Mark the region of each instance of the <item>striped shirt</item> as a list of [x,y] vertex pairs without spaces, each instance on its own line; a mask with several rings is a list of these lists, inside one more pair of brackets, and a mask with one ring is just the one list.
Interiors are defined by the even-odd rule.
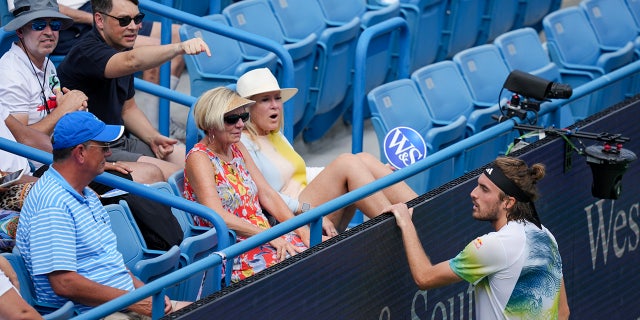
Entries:
[[[125,266],[122,256],[117,250],[116,236],[112,231],[109,217],[95,193],[90,189],[85,187],[82,195],[78,194],[52,166],[34,185],[26,199],[22,210],[17,231],[16,244],[33,279],[36,295],[39,301],[61,306],[68,300],[53,293],[46,274],[60,270],[73,271],[95,282],[108,286],[130,291],[134,289],[132,280]],[[82,313],[91,307],[75,304]]]

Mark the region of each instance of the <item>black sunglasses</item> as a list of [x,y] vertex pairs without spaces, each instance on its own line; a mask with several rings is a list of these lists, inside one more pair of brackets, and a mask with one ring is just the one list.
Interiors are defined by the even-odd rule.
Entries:
[[100,12],[100,13],[112,18],[118,20],[119,24],[119,26],[124,27],[128,26],[131,22],[132,21],[137,25],[141,23],[145,16],[145,14],[144,13],[140,13],[138,14],[134,17],[127,16],[123,17],[119,17],[113,16],[104,12]]
[[52,31],[58,31],[60,30],[62,26],[62,22],[58,20],[54,20],[48,21],[40,19],[36,19],[31,22],[31,26],[32,30],[37,31],[41,31],[45,29],[48,23]]
[[245,113],[228,115],[223,117],[224,122],[229,125],[235,125],[240,119],[244,122],[248,121],[250,117],[250,113],[246,112]]

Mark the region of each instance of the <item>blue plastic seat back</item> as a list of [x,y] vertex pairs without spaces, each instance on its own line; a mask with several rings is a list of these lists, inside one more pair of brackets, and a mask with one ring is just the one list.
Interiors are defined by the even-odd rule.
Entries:
[[453,59],[457,64],[469,88],[469,90],[474,101],[479,107],[490,107],[498,103],[501,89],[509,73],[509,70],[496,46],[492,44],[486,44],[464,50],[456,54]]
[[322,10],[318,2],[312,0],[308,1],[286,0],[268,0],[286,39],[291,42],[303,39],[313,32],[319,39],[321,34],[327,27]]
[[323,13],[327,23],[331,25],[340,25],[348,22],[354,18],[352,17],[362,17],[367,11],[367,0],[352,0],[348,1],[338,0],[317,0],[318,3]]
[[[272,40],[281,44],[285,44],[284,34],[279,26],[278,21],[272,13],[270,6],[265,0],[244,0],[232,4],[223,9],[223,14],[227,19],[230,25],[234,27]],[[240,45],[245,55],[250,58],[261,57],[266,55],[268,51],[242,42]]]
[[455,53],[475,45],[481,26],[481,19],[483,14],[486,1],[466,0],[450,0],[442,27],[442,38],[440,44],[440,52],[438,56],[439,61],[452,57]]
[[75,307],[73,302],[69,301],[60,307],[55,307],[36,301],[36,296],[32,278],[31,277],[24,261],[16,249],[13,253],[2,253],[1,255],[6,258],[15,272],[20,286],[20,295],[26,302],[35,308],[38,312],[42,314],[45,320],[65,320],[71,318],[75,315]]
[[133,224],[122,206],[118,204],[112,204],[104,206],[109,215],[111,222],[112,229],[116,235],[118,251],[122,254],[125,265],[131,270],[133,269],[136,263],[144,258],[143,248],[145,245],[139,229],[137,229],[137,225]]
[[625,0],[625,2],[629,11],[633,17],[636,24],[637,28],[640,28],[640,0]]
[[432,128],[433,124],[430,115],[424,102],[414,82],[409,79],[402,79],[386,83],[375,88],[367,95],[370,109],[372,114],[372,118],[377,118],[383,126],[377,130],[379,142],[382,143],[386,133],[395,128],[401,126],[409,127],[417,131],[421,136],[426,137],[428,130]]
[[517,11],[519,4],[519,0],[492,0],[486,2],[483,15],[481,21],[480,33],[479,34],[476,43],[478,45],[492,41],[499,35],[512,29],[515,22]]
[[539,23],[551,10],[554,0],[521,0],[516,19],[514,23],[514,28],[529,27],[533,27]]
[[538,33],[533,29],[528,27],[515,30],[502,34],[495,39],[494,43],[501,53],[505,62],[510,70],[519,70],[530,73],[550,81],[560,81],[560,72],[558,66],[551,61],[541,42]]
[[461,115],[468,117],[474,108],[473,101],[466,85],[456,65],[451,60],[447,60],[428,65],[417,70],[412,73],[411,77],[415,82],[426,103],[426,106],[433,118],[435,122],[443,125],[453,122]]
[[571,64],[596,66],[601,52],[598,40],[583,10],[577,7],[568,7],[551,13],[543,19],[543,24],[547,40],[550,50],[555,49],[551,53],[564,63]]
[[416,0],[412,1],[401,1],[401,14],[408,24],[411,36],[411,60],[410,72],[436,61],[443,24],[446,13],[447,4],[447,0]]
[[624,1],[625,0],[586,0],[580,2],[580,6],[586,14],[600,44],[605,47],[615,48],[615,49],[623,47],[630,41],[634,43],[637,49],[640,45],[639,31],[635,23],[634,19]]
[[[0,26],[4,26],[13,19],[13,15],[9,10],[7,1],[0,1]],[[10,0],[8,1],[12,1],[14,0]]]

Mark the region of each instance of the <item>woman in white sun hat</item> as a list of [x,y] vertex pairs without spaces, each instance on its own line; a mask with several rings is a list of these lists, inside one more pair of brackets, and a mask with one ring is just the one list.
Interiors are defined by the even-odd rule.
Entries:
[[[263,68],[250,71],[239,77],[236,88],[242,97],[256,101],[255,105],[249,106],[250,120],[246,125],[241,140],[268,182],[278,192],[294,214],[298,214],[328,201],[393,172],[390,168],[368,153],[350,154],[341,154],[325,168],[306,168],[304,160],[294,149],[281,132],[283,121],[283,104],[297,93],[297,88],[280,88],[277,81],[269,69]],[[354,206],[345,207],[325,217],[323,224],[325,235],[332,236],[346,229],[357,208],[370,218],[379,216],[386,204],[406,202],[418,196],[406,183],[400,182],[356,202]]]

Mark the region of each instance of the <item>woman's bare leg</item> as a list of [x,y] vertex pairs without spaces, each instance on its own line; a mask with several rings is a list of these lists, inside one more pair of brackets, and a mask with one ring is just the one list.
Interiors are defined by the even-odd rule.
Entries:
[[[382,190],[389,202],[393,204],[400,203],[404,203],[417,197],[417,193],[412,189],[403,181],[401,181]],[[368,153],[360,153],[356,155],[365,165],[371,173],[377,180],[393,172],[389,166],[384,164],[372,155]]]

